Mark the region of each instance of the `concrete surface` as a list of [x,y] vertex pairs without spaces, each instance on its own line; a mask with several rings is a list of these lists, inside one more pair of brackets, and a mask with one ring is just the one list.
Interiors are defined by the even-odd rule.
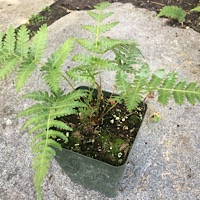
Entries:
[[12,25],[16,27],[22,24],[27,22],[29,17],[33,14],[37,14],[39,12],[47,6],[51,5],[54,1],[52,0],[0,0],[0,31],[5,31],[7,26],[10,25]]
[[[199,129],[200,125],[200,105],[191,106],[186,103],[183,107],[176,106],[172,100],[168,106],[163,107],[151,99],[148,104],[148,111],[146,117],[135,142],[135,145],[131,153],[119,194],[114,200],[200,200],[200,133]],[[125,4],[115,3],[108,9],[116,13],[108,20],[112,21],[115,20],[120,22],[118,26],[106,35],[122,39],[134,39],[139,44],[140,48],[152,70],[162,67],[167,71],[176,70],[181,78],[187,78],[188,81],[196,81],[200,84],[200,34],[190,29],[187,30],[165,26],[165,20],[156,18],[154,12],[136,8],[129,4]],[[26,132],[21,132],[20,129],[25,120],[23,119],[16,119],[16,114],[22,109],[31,104],[31,102],[23,100],[22,104],[19,100],[19,96],[27,91],[46,87],[38,77],[36,73],[20,94],[16,94],[13,82],[13,75],[5,80],[0,82],[0,155],[0,200],[34,200],[35,196],[32,179],[33,179],[33,173],[31,169],[31,164],[32,156],[30,152],[28,136]],[[82,186],[72,183],[68,177],[64,175],[57,163],[53,160],[53,164],[43,185],[43,200],[104,200],[109,199],[104,196],[96,192],[84,189]],[[59,20],[49,27],[49,40],[46,57],[50,55],[53,51],[57,47],[70,36],[81,37],[86,37],[90,36],[81,29],[82,24],[94,23],[83,10],[79,12],[73,12],[69,15]],[[148,122],[149,116],[155,112],[160,112],[161,120],[157,123]],[[112,73],[110,74],[105,74],[106,81],[104,83],[106,89],[112,90]],[[81,51],[80,47],[75,46],[73,53]],[[64,70],[71,64],[66,63]]]

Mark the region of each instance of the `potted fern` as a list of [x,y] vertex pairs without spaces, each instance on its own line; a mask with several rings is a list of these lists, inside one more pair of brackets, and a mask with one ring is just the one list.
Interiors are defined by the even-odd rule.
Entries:
[[[88,25],[82,27],[93,34],[93,38],[76,39],[77,43],[81,45],[86,53],[76,55],[71,59],[79,65],[62,73],[61,68],[73,47],[75,39],[71,37],[58,48],[45,63],[40,62],[45,49],[47,38],[47,28],[45,25],[40,28],[31,41],[29,41],[29,34],[27,29],[23,25],[17,32],[11,27],[7,30],[6,35],[0,34],[0,78],[3,79],[17,67],[19,68],[16,76],[16,90],[20,91],[33,72],[39,67],[41,76],[49,89],[48,91],[35,91],[22,96],[37,102],[34,105],[22,111],[19,116],[29,117],[22,129],[29,127],[29,133],[33,136],[31,139],[31,150],[35,156],[33,160],[34,179],[34,183],[38,200],[42,198],[41,189],[41,185],[47,173],[54,155],[60,164],[72,179],[92,188],[103,192],[108,196],[116,196],[120,180],[123,174],[127,158],[145,112],[146,107],[143,99],[154,91],[158,92],[158,101],[165,106],[172,97],[178,105],[182,105],[186,98],[190,104],[195,104],[196,100],[200,102],[200,87],[194,82],[188,84],[184,81],[177,81],[177,74],[173,72],[165,74],[163,69],[158,70],[152,74],[148,65],[143,60],[142,55],[134,42],[112,39],[102,35],[117,25],[117,22],[107,23],[101,23],[113,13],[103,11],[109,6],[109,2],[103,2],[95,6],[96,11],[88,11],[88,13],[96,22],[96,26]],[[117,94],[103,91],[102,84],[102,79],[107,77],[101,75],[104,70],[116,71],[115,84]],[[69,92],[65,92],[60,83],[62,78],[73,89]],[[84,83],[90,87],[85,87],[75,88],[72,81]],[[114,58],[107,59],[104,55],[110,51]],[[103,161],[99,161],[99,155],[102,155]],[[81,155],[83,149],[85,155]],[[105,180],[107,184],[101,184]],[[88,154],[91,158],[84,156]]]

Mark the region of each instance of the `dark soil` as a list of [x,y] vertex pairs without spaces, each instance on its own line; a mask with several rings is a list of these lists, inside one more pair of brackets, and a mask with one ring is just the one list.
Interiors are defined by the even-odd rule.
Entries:
[[[83,117],[83,115],[71,115],[58,119],[64,122],[68,125],[73,128],[73,132],[68,131],[69,138],[68,136],[69,141],[67,143],[63,143],[60,139],[58,140],[62,145],[63,148],[69,149],[82,154],[105,162],[113,165],[118,166],[124,164],[140,127],[146,111],[146,105],[142,103],[136,109],[131,112],[128,112],[124,103],[117,104],[115,107],[101,118],[102,114],[111,107],[112,107],[115,101],[109,101],[108,97],[112,94],[105,92],[101,99],[101,103],[98,117],[95,112],[90,113],[90,117]],[[90,104],[89,111],[96,106],[96,96]],[[64,133],[66,134],[66,130]]]
[[[188,13],[186,17],[186,21],[182,24],[181,24],[174,20],[170,20],[168,21],[168,25],[174,26],[178,26],[181,28],[186,28],[187,26],[194,29],[196,31],[200,33],[200,13],[196,12],[189,12],[190,10],[199,5],[200,5],[200,1],[198,0],[144,0],[109,0],[110,3],[116,2],[127,3],[131,3],[137,7],[144,8],[149,9],[147,10],[155,11],[158,13],[160,9],[164,6],[170,5],[171,6],[178,6],[185,10]],[[32,24],[27,24],[27,27],[33,32],[37,30],[42,24],[46,23],[49,25],[60,18],[70,13],[70,10],[88,10],[93,8],[93,6],[100,2],[102,2],[102,0],[59,0],[50,6],[50,10],[48,9],[42,11],[37,15],[43,16],[43,19],[37,21],[37,19],[33,22],[30,23]]]

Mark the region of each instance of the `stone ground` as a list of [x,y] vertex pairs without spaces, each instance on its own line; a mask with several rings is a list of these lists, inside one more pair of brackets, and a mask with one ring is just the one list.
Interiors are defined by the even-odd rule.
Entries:
[[[168,106],[163,107],[154,101],[149,101],[147,115],[141,128],[130,156],[129,160],[119,193],[115,200],[200,200],[200,133],[199,129],[200,125],[200,105],[191,106],[186,103],[183,107],[176,106],[172,100]],[[115,12],[109,21],[120,21],[119,25],[106,35],[121,39],[134,39],[138,44],[147,62],[153,71],[160,67],[165,68],[167,72],[175,70],[179,73],[179,77],[191,81],[197,81],[200,85],[200,34],[190,29],[187,30],[165,26],[165,20],[156,18],[155,13],[136,8],[129,4],[114,3],[108,10]],[[31,167],[32,156],[29,147],[29,139],[26,131],[20,130],[25,119],[16,119],[17,113],[24,108],[29,106],[32,102],[26,101],[20,102],[19,97],[28,90],[35,90],[39,88],[46,88],[36,73],[29,82],[19,94],[16,93],[13,82],[15,77],[12,75],[4,81],[0,81],[0,180],[0,200],[32,200],[36,199],[32,180],[33,174]],[[57,163],[53,161],[52,166],[43,185],[43,200],[103,200],[110,199],[97,192],[87,190],[77,184],[72,183],[68,177],[64,175]],[[73,12],[57,21],[49,27],[49,39],[45,59],[64,41],[70,36],[79,37],[87,37],[88,35],[81,28],[82,24],[94,23],[87,15],[85,11],[73,11]],[[8,25],[12,24],[17,27],[26,17],[35,12],[48,5],[52,1],[35,1],[29,0],[31,6],[27,6],[27,1],[9,1],[5,1],[0,5],[1,11],[0,25],[0,30],[4,31]],[[113,73],[104,75],[106,79],[104,83],[105,89],[112,90],[113,82],[112,82]],[[149,122],[149,116],[155,112],[159,112],[161,116],[161,120],[157,123]],[[74,46],[73,54],[80,51],[80,47]],[[33,11],[34,3],[38,8]],[[10,15],[5,15],[6,11],[10,11]],[[67,62],[64,69],[71,64]]]

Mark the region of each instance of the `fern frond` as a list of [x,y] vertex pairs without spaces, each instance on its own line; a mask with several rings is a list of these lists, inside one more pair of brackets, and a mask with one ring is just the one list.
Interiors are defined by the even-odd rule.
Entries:
[[5,62],[4,60],[3,67],[0,68],[0,79],[3,79],[15,69],[16,65],[18,65],[20,62],[20,58],[13,56],[9,57]]
[[42,57],[46,46],[47,36],[47,25],[42,25],[44,26],[41,26],[35,35],[32,40],[32,44],[30,49],[30,53],[29,56],[35,60],[35,62],[41,61],[40,60]]
[[184,22],[185,20],[186,13],[183,9],[176,6],[166,6],[162,8],[161,9],[158,15],[156,16],[160,17],[162,16],[167,17],[178,20],[178,22]]
[[90,65],[88,67],[92,65],[93,64],[95,64],[95,57],[94,57],[90,55],[80,54],[76,54],[78,55],[73,56],[72,61],[78,62],[84,65]]
[[175,87],[174,89],[176,90],[173,91],[173,95],[176,103],[180,105],[182,105],[184,102],[184,95],[183,97],[182,93],[177,92],[185,89],[186,82],[184,80],[183,82],[179,82]]
[[0,34],[0,55],[3,51],[3,35],[1,31]]
[[107,59],[105,59],[101,58],[88,55],[82,54],[77,54],[79,55],[75,55],[72,60],[78,62],[80,62],[83,66],[87,66],[87,70],[89,70],[89,68],[95,68],[99,70],[117,70],[117,65],[113,62]]
[[[55,150],[52,148],[57,148],[61,150],[61,145],[57,142],[51,139],[49,139],[49,131],[46,131],[46,138],[42,140],[41,141],[40,145],[37,145],[40,143],[38,142],[32,147],[32,151],[35,155],[35,157],[33,160],[33,162],[32,167],[35,173],[34,176],[34,183],[36,190],[37,195],[37,199],[41,199],[41,186],[44,178],[45,178],[51,163],[53,156],[55,156]],[[59,137],[58,134],[57,136]]]
[[117,90],[119,91],[119,93],[127,94],[125,93],[129,90],[127,89],[130,88],[130,81],[129,83],[127,74],[124,73],[120,71],[119,70],[116,74],[115,78]]
[[49,96],[48,92],[35,91],[33,92],[32,92],[22,96],[22,98],[32,99],[33,100],[38,101],[51,102],[51,103],[53,102],[53,98],[50,97],[52,96]]
[[57,93],[59,91],[60,87],[61,67],[64,63],[67,58],[73,47],[74,42],[74,38],[69,38],[59,49],[52,54],[51,58],[49,58],[47,63],[42,67],[41,71],[43,72],[43,76],[45,81],[53,92]]
[[192,82],[187,85],[185,81],[177,81],[176,75],[177,76],[176,72],[174,72],[167,74],[165,78],[164,75],[164,70],[159,70],[154,74],[153,74],[151,79],[148,83],[144,88],[144,89],[147,93],[150,91],[158,91],[158,100],[162,105],[166,105],[168,103],[169,99],[173,97],[176,103],[180,105],[184,104],[183,103],[186,98],[190,104],[195,104],[196,100],[200,102],[200,87],[199,85],[198,87],[196,82]]
[[143,64],[142,60],[143,56],[140,50],[138,49],[136,44],[132,41],[125,41],[124,43],[120,42],[122,43],[116,44],[116,45],[112,47],[112,50],[115,54],[115,60],[118,65],[122,71],[129,72],[127,73],[133,72],[133,65],[136,64]]
[[95,79],[94,75],[96,74],[92,74],[88,68],[88,66],[87,65],[83,66],[85,65],[79,65],[81,66],[77,66],[77,67],[70,70],[66,72],[66,75],[70,77],[69,78],[77,82],[80,82],[84,83],[91,82],[89,83],[93,84],[95,83]]
[[158,101],[162,103],[164,105],[168,104],[169,99],[172,95],[171,90],[171,88],[173,88],[176,82],[176,79],[177,73],[173,72],[171,73],[169,73],[164,81],[162,85],[163,86],[159,88],[158,92],[159,96],[158,97]]
[[15,31],[13,27],[12,26],[7,29],[5,39],[3,43],[3,47],[4,53],[5,51],[8,55],[12,55],[14,54],[15,46],[15,42],[16,40],[15,35]]
[[61,129],[68,131],[72,131],[72,128],[67,125],[65,125],[67,124],[61,121],[55,120],[51,120],[53,121],[50,121],[51,126]]
[[198,86],[195,91],[196,93],[196,97],[197,101],[199,101],[200,103],[200,86]]
[[77,108],[86,106],[82,101],[81,103],[80,98],[88,94],[83,90],[76,90],[66,95],[61,91],[59,91],[58,95],[54,94],[50,95],[46,92],[45,93],[39,92],[35,92],[25,95],[25,97],[41,102],[34,105],[21,112],[21,116],[29,116],[29,118],[23,127],[23,129],[30,126],[29,134],[36,133],[31,142],[32,146],[32,151],[35,156],[32,166],[35,172],[34,178],[34,182],[38,198],[41,198],[41,186],[42,182],[46,175],[50,166],[52,158],[55,154],[54,148],[62,149],[60,144],[51,138],[60,138],[66,142],[69,140],[67,138],[62,132],[51,129],[54,127],[68,131],[72,130],[68,125],[61,121],[56,120],[58,117],[77,113]]
[[197,83],[193,82],[189,83],[185,90],[186,90],[186,91],[185,95],[189,103],[194,105],[195,104],[196,94]]
[[97,67],[97,69],[100,70],[114,71],[118,71],[119,69],[118,64],[117,66],[114,62],[107,59],[100,58],[96,58],[96,62],[95,60]]
[[96,25],[83,25],[82,28],[94,34],[95,36],[98,32],[99,35],[108,31],[115,27],[118,23],[119,22],[110,22],[112,23],[103,24],[99,26],[100,25],[94,26]]
[[103,54],[108,51],[110,50],[114,50],[112,49],[119,45],[126,44],[127,44],[128,41],[125,41],[114,39],[107,37],[100,37],[97,45],[97,53],[102,54]]
[[16,53],[19,54],[20,57],[26,57],[28,53],[29,49],[29,43],[28,45],[29,37],[29,31],[25,26],[21,26],[17,34],[16,50]]
[[21,90],[21,89],[30,77],[35,70],[36,70],[36,66],[35,62],[26,62],[25,60],[24,64],[23,62],[19,68],[18,72],[16,76],[16,90],[17,92]]
[[137,87],[133,88],[130,88],[130,92],[126,94],[124,100],[125,98],[125,102],[127,110],[130,111],[136,108],[142,100],[143,98],[142,94],[141,93],[139,82],[138,81],[138,85],[137,86],[135,82],[135,86]]
[[105,9],[110,6],[110,3],[108,2],[102,2],[98,4],[93,7],[97,10],[100,11],[106,10]]
[[130,86],[125,88],[126,90],[123,95],[125,100],[125,102],[127,109],[128,110],[130,111],[136,108],[142,100],[143,98],[143,94],[145,91],[145,89],[144,89],[147,84],[148,79],[150,71],[148,65],[144,65],[137,71],[135,71],[135,77],[133,81]]
[[200,6],[198,6],[194,8],[189,11],[200,12]]
[[88,13],[88,15],[92,17],[95,21],[100,22],[101,22],[113,14],[113,12],[101,13],[101,14],[91,11],[86,12]]
[[76,40],[77,42],[78,43],[84,48],[89,51],[91,52],[95,52],[95,41],[87,38],[83,38],[85,39],[78,39]]
[[43,112],[48,110],[50,107],[50,105],[46,104],[42,104],[39,103],[35,104],[33,106],[29,107],[26,109],[22,111],[17,115],[20,116],[27,116],[31,115],[36,114],[39,112]]
[[152,88],[149,90],[156,90],[161,83],[162,83],[165,76],[164,75],[164,70],[162,69],[160,69],[155,72],[154,73],[152,76],[152,77],[148,84],[149,88]]

